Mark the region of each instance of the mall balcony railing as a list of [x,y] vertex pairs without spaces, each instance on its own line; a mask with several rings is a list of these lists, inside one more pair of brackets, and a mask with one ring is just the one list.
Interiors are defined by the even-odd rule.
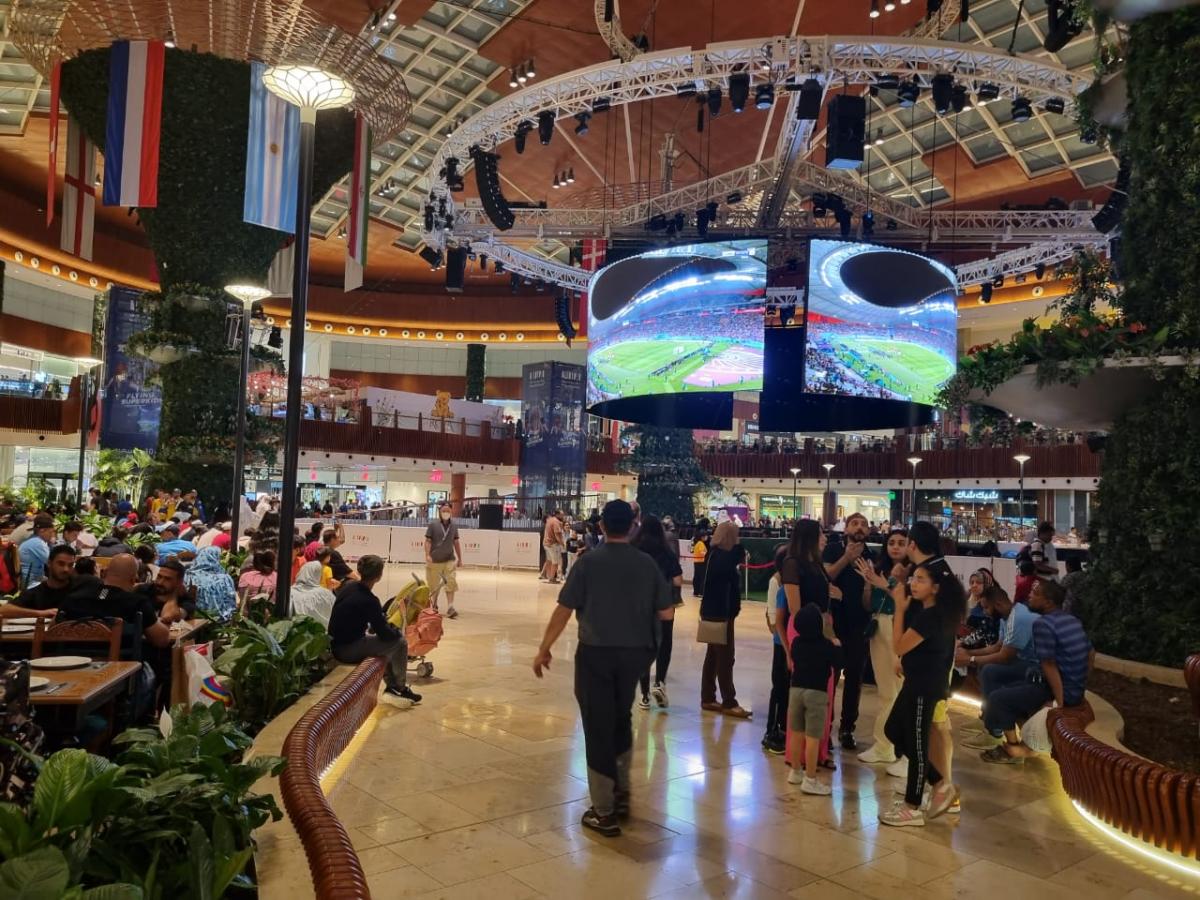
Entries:
[[43,396],[35,396],[23,391],[0,391],[0,430],[47,434],[51,433],[64,434],[79,433],[80,409],[78,378],[72,380],[66,399]]

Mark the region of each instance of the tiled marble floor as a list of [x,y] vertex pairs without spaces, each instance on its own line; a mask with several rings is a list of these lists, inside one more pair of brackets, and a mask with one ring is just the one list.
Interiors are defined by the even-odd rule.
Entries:
[[[1114,850],[1078,819],[1059,790],[1056,765],[1043,759],[1017,767],[987,766],[972,752],[956,749],[954,779],[963,789],[963,814],[936,819],[923,828],[891,829],[877,825],[879,805],[891,802],[893,778],[840,752],[832,798],[810,797],[787,785],[784,761],[761,752],[761,716],[769,690],[770,647],[761,605],[749,604],[739,620],[735,678],[742,704],[761,710],[754,721],[734,721],[699,709],[699,674],[704,648],[694,642],[696,604],[690,601],[677,620],[668,710],[635,711],[634,814],[622,837],[609,840],[582,829],[578,819],[587,806],[583,751],[571,679],[574,623],[557,645],[551,674],[539,682],[528,668],[556,594],[528,573],[469,570],[461,573],[460,618],[447,623],[433,678],[413,681],[425,701],[409,711],[380,704],[368,736],[326,781],[332,804],[354,841],[376,898],[596,898],[623,900],[645,897],[700,898],[987,898],[1134,898],[1195,896],[1199,891]],[[287,820],[262,831],[258,860],[263,899],[312,897],[306,860]],[[858,734],[869,737],[876,697],[868,687]],[[408,572],[395,566],[388,581],[398,585]],[[955,712],[956,730],[969,710]]]

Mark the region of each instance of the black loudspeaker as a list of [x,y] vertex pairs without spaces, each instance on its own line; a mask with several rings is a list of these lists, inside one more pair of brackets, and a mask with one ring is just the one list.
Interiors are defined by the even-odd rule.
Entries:
[[1127,201],[1130,175],[1130,168],[1127,161],[1122,160],[1118,172],[1113,191],[1101,209],[1093,216],[1092,225],[1100,232],[1106,234],[1114,229],[1119,224]]
[[479,522],[478,527],[483,530],[502,530],[503,520],[503,509],[502,505],[486,504],[479,505]]
[[451,247],[446,250],[446,264],[445,287],[448,292],[462,293],[464,286],[465,272],[467,257],[467,247]]
[[826,168],[857,168],[864,160],[865,114],[865,97],[856,95],[840,94],[834,96],[829,105],[826,138]]
[[821,83],[816,78],[807,78],[800,87],[796,115],[797,119],[816,121],[819,117],[822,104],[823,90]]
[[473,162],[478,194],[487,217],[498,230],[510,230],[516,221],[511,207],[502,192],[498,173],[498,156],[475,146],[469,151]]

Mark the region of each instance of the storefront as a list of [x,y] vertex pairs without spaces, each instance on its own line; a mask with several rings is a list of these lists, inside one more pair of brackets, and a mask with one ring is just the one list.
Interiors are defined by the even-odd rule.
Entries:
[[1026,529],[1034,526],[1038,519],[1037,491],[1027,490],[1024,494],[1024,508],[1021,504],[1022,495],[1019,490],[984,488],[917,490],[917,517],[935,522],[944,528],[953,528],[960,536],[968,538],[977,535],[994,535],[997,528]]

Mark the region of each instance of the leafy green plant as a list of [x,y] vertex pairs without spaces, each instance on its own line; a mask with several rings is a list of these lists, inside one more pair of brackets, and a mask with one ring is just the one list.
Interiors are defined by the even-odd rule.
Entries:
[[221,563],[223,567],[236,584],[239,579],[249,554],[249,548],[239,548],[222,551],[221,557]]
[[138,532],[129,534],[125,539],[125,543],[132,549],[136,549],[139,546],[145,545],[154,546],[161,542],[162,538],[158,533],[150,532]]
[[154,456],[139,447],[131,451],[103,449],[97,453],[96,469],[91,483],[102,491],[115,491],[123,497],[128,496],[137,504],[142,499],[144,485],[155,464]]
[[317,620],[304,616],[270,622],[267,626],[244,619],[232,623],[223,630],[222,637],[227,648],[214,661],[214,669],[223,676],[225,685],[234,697],[234,713],[248,727],[257,730],[298,699],[324,672],[329,640],[325,627]]
[[64,526],[72,521],[83,525],[85,531],[98,539],[107,536],[112,530],[112,517],[106,517],[94,512],[87,511],[78,513],[74,515],[63,513],[56,516],[55,521],[56,528],[60,533]]

